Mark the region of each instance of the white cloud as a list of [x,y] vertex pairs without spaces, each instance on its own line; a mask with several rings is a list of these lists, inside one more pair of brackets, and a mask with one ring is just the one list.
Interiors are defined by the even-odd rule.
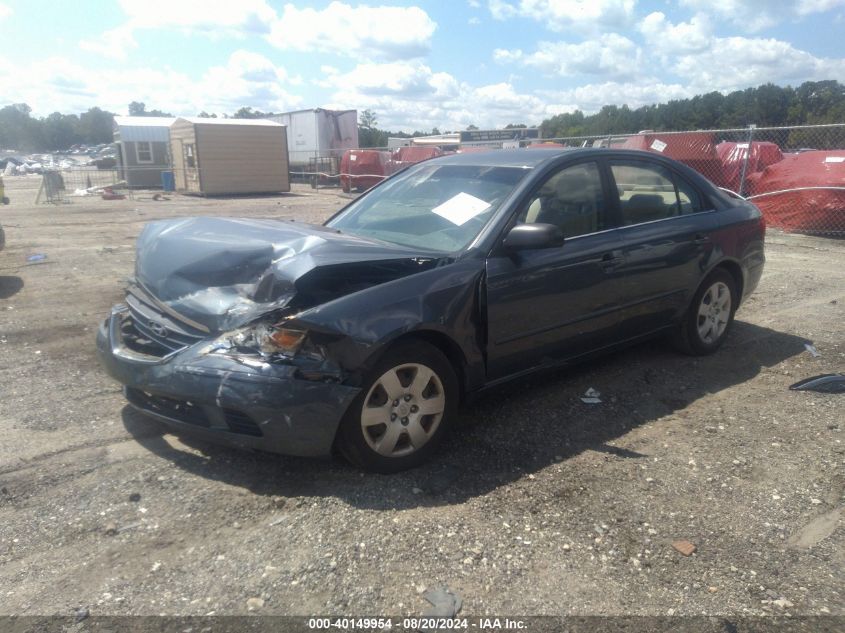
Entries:
[[265,0],[239,0],[235,3],[225,0],[120,0],[120,5],[127,18],[126,22],[105,32],[99,37],[81,41],[79,45],[81,49],[121,61],[125,61],[130,50],[138,47],[133,34],[139,30],[162,29],[175,29],[189,33],[200,33],[213,38],[228,37],[242,38],[249,35],[269,33],[271,23],[276,19],[275,11],[266,4]]
[[626,104],[633,109],[646,105],[694,96],[694,91],[689,87],[678,84],[667,84],[653,77],[634,82],[609,82],[589,84],[562,91],[538,91],[547,100],[575,104],[571,109],[579,109],[588,113],[596,112],[606,105],[614,104],[619,105]]
[[104,32],[99,38],[79,41],[79,46],[81,49],[116,60],[123,61],[127,59],[129,49],[137,48],[138,44],[134,38],[132,26],[127,25],[122,25]]
[[845,0],[720,0],[716,3],[712,0],[681,0],[682,4],[698,11],[716,16],[723,20],[726,20],[748,32],[757,32],[771,27],[785,20],[803,17],[811,14],[825,12],[835,8],[845,6]]
[[501,0],[488,0],[488,8],[494,19],[503,20],[518,16],[533,19],[546,25],[549,29],[557,31],[567,30],[573,27],[588,28],[596,26],[609,27],[620,27],[628,24],[633,20],[636,0],[521,0],[517,3]]
[[644,18],[640,24],[639,29],[650,45],[650,49],[663,54],[675,54],[699,52],[707,49],[713,41],[712,28],[709,18],[702,14],[697,14],[688,22],[673,24],[668,21],[662,12],[653,12]]
[[7,67],[0,73],[7,88],[4,96],[11,102],[29,103],[38,117],[54,111],[69,113],[83,111],[95,106],[118,113],[125,112],[130,101],[142,101],[150,108],[160,109],[178,115],[194,115],[203,110],[220,113],[230,113],[242,106],[248,106],[265,111],[284,111],[300,105],[301,98],[288,92],[283,86],[292,83],[285,70],[272,64],[266,57],[247,51],[235,51],[226,64],[209,68],[200,78],[196,79],[170,69],[128,68],[116,72],[86,68],[69,61],[64,57],[54,57],[35,62]]
[[419,62],[397,62],[380,64],[369,63],[361,64],[345,74],[327,78],[325,84],[333,83],[335,90],[325,107],[367,109],[377,112],[380,127],[398,131],[429,130],[437,126],[441,131],[463,129],[471,123],[481,127],[497,127],[512,123],[536,124],[557,111],[536,95],[518,93],[509,82],[480,86],[474,86],[459,81],[448,73],[438,72]]
[[698,92],[717,90],[725,92],[758,85],[766,82],[796,84],[811,80],[834,79],[845,81],[845,59],[818,58],[808,52],[794,48],[791,44],[774,39],[731,37],[727,38],[716,38],[708,51],[694,55],[685,55],[679,58],[673,67],[675,73],[688,79]]
[[819,58],[786,42],[771,38],[717,37],[712,34],[713,30],[706,16],[696,15],[690,22],[675,24],[670,23],[664,14],[656,12],[645,17],[639,27],[646,41],[648,49],[655,52],[661,64],[674,74],[685,79],[696,94],[715,90],[726,92],[770,82],[782,84],[824,79],[845,79],[845,59]]
[[197,33],[214,38],[240,38],[261,36],[278,49],[312,52],[327,52],[340,55],[391,60],[421,57],[430,49],[432,35],[437,25],[424,10],[417,7],[350,5],[335,0],[323,9],[301,8],[287,3],[279,14],[264,0],[119,0],[127,19],[125,23],[104,33],[98,38],[80,42],[80,48],[121,60],[126,59],[128,51],[136,45],[132,34],[140,30],[176,30],[189,34]]
[[310,8],[299,9],[289,4],[285,6],[282,14],[273,24],[268,38],[269,42],[280,49],[289,50],[326,52],[348,56],[393,60],[420,57],[430,50],[431,38],[437,25],[420,7],[391,7],[387,6],[371,7],[362,4],[356,7],[335,1],[322,10]]
[[537,68],[549,74],[568,76],[581,74],[598,75],[620,78],[630,78],[639,75],[642,62],[642,53],[639,47],[630,39],[615,33],[608,33],[578,44],[563,42],[540,42],[536,51],[532,53],[525,53],[519,49],[515,50],[496,49],[493,54],[495,61],[517,63]]
[[332,86],[341,91],[366,97],[392,96],[411,99],[434,100],[453,98],[458,95],[459,87],[458,83],[449,73],[435,73],[427,66],[418,62],[393,62],[391,63],[368,63],[360,64],[347,73],[330,75],[326,78],[325,85]]
[[4,3],[0,3],[0,20],[1,20],[11,15],[13,11],[11,7]]
[[155,29],[172,28],[212,33],[217,36],[223,34],[232,35],[268,33],[277,13],[263,0],[238,0],[234,3],[230,0],[120,0],[120,6],[126,14],[131,25],[135,28]]

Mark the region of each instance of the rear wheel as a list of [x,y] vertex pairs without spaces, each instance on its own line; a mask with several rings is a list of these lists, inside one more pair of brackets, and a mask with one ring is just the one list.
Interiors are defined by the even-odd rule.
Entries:
[[732,275],[726,271],[719,269],[709,275],[696,293],[687,313],[675,334],[673,341],[676,347],[685,353],[693,355],[705,355],[715,352],[723,343],[731,327],[738,302],[736,283]]
[[446,433],[457,409],[458,383],[454,370],[444,355],[435,347],[422,341],[402,343],[388,351],[368,374],[360,394],[352,403],[341,424],[338,437],[338,448],[349,461],[366,470],[385,473],[396,472],[419,465],[434,452]]

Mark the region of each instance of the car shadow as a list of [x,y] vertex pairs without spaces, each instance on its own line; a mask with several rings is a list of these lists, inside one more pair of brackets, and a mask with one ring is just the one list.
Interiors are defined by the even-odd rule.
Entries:
[[[193,474],[244,488],[260,495],[292,497],[337,497],[356,507],[380,510],[458,504],[527,476],[557,462],[563,462],[586,451],[597,451],[613,458],[639,460],[649,457],[637,451],[612,445],[633,429],[670,415],[707,396],[752,379],[762,371],[804,351],[805,339],[737,320],[726,345],[714,355],[696,358],[678,354],[661,341],[648,342],[577,366],[536,375],[506,384],[463,408],[458,424],[433,460],[419,468],[394,475],[363,474],[339,459],[329,460],[294,458],[221,446],[181,435],[178,440],[197,452],[176,449],[163,437],[168,428],[127,406],[123,412],[124,425],[142,446]],[[601,393],[601,404],[584,404],[580,398],[590,386]]]
[[24,286],[24,282],[22,278],[17,276],[4,276],[0,275],[0,299],[6,299],[10,298],[19,292]]

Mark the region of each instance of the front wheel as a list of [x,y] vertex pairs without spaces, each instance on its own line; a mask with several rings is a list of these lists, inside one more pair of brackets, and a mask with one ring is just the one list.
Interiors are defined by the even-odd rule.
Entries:
[[458,395],[458,382],[452,365],[437,348],[423,341],[400,343],[386,353],[368,374],[360,394],[352,403],[341,424],[337,441],[339,450],[353,464],[367,470],[384,473],[398,472],[419,465],[433,453],[443,438],[456,414]]
[[735,280],[729,272],[719,269],[710,274],[701,285],[695,295],[688,311],[674,336],[675,346],[682,352],[693,355],[705,355],[715,352],[723,343],[731,327],[738,304],[738,298]]

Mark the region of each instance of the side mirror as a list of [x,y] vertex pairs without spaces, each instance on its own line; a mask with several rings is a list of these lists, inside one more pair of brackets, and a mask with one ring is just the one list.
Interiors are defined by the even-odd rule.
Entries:
[[517,250],[538,249],[561,246],[564,242],[564,236],[562,230],[557,225],[542,223],[528,223],[524,224],[518,224],[511,229],[503,241],[503,246],[509,250]]

